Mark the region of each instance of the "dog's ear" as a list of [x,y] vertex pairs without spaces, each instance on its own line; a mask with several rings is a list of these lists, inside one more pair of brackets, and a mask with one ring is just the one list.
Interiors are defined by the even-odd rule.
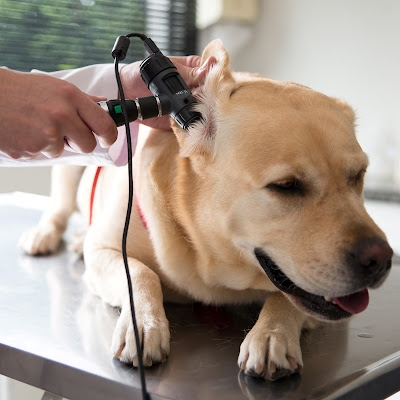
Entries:
[[335,102],[342,110],[346,116],[352,124],[355,124],[356,119],[356,115],[352,107],[347,103],[337,98],[333,98],[333,99]]
[[[178,128],[175,124],[174,130],[180,146],[180,156],[187,157],[193,155],[213,155],[215,135],[217,131],[218,114],[221,104],[226,104],[235,86],[235,82],[231,72],[229,55],[227,51],[220,40],[213,40],[205,49],[202,55],[201,64],[206,64],[208,69],[204,82],[201,86],[193,91],[198,103],[195,109],[201,113],[202,119],[197,122],[186,131]],[[212,59],[212,62],[206,62]]]

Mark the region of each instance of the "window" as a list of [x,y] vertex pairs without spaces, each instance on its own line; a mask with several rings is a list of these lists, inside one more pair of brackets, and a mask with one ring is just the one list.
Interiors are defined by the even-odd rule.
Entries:
[[[196,11],[196,0],[121,0],[117,2],[108,0],[0,0],[0,43],[1,65],[22,71],[28,71],[34,68],[45,71],[74,68],[91,64],[112,62],[111,49],[117,37],[132,32],[146,33],[166,55],[187,55],[196,53],[196,29],[195,25]],[[131,62],[145,57],[142,43],[138,40],[132,39],[127,58],[123,62]]]

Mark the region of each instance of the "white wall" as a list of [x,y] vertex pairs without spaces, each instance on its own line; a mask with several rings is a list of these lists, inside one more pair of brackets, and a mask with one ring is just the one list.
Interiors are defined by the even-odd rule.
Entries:
[[[370,157],[371,162],[367,184],[389,184],[395,180],[394,166],[400,158],[400,0],[264,0],[259,1],[260,10],[258,18],[252,26],[241,25],[235,36],[233,26],[222,22],[219,27],[208,28],[202,39],[202,43],[218,36],[223,36],[228,48],[232,48],[232,65],[237,70],[261,73],[275,79],[296,81],[332,96],[340,97],[350,103],[356,110],[358,117],[358,137],[361,144]],[[241,48],[236,48],[241,30],[246,30],[244,43],[239,41]],[[228,25],[226,30],[220,28],[224,25]]]

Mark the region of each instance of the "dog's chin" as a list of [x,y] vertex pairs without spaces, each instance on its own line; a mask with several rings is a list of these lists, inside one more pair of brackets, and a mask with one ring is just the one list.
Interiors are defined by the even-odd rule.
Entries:
[[345,296],[328,298],[308,292],[298,286],[286,276],[270,257],[260,248],[255,248],[254,253],[264,271],[273,284],[280,290],[285,293],[296,306],[312,316],[322,320],[335,321],[351,317],[352,315],[363,311],[367,308],[369,300],[369,296],[367,288]]

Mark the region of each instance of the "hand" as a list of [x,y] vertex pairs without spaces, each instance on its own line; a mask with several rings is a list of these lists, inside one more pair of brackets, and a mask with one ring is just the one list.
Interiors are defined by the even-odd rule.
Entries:
[[42,153],[49,157],[59,157],[65,148],[76,152],[89,153],[96,147],[96,141],[93,132],[98,136],[100,144],[105,147],[110,146],[115,140],[117,136],[117,129],[111,117],[94,102],[106,99],[85,95],[75,86],[67,82],[44,74],[26,73],[17,72],[5,69],[0,69],[0,151],[15,159],[34,159]]
[[[199,86],[204,80],[207,73],[210,68],[216,61],[215,57],[210,57],[200,66],[201,56],[186,56],[175,57],[169,57],[176,67],[179,73],[190,89],[192,90]],[[123,66],[120,71],[121,79],[124,89],[124,94],[127,99],[134,99],[140,97],[148,96],[152,94],[143,81],[140,75],[139,67],[141,62],[136,62],[134,63]],[[157,129],[171,129],[171,120],[169,116],[164,116],[160,118],[154,118],[142,121],[140,122]]]

